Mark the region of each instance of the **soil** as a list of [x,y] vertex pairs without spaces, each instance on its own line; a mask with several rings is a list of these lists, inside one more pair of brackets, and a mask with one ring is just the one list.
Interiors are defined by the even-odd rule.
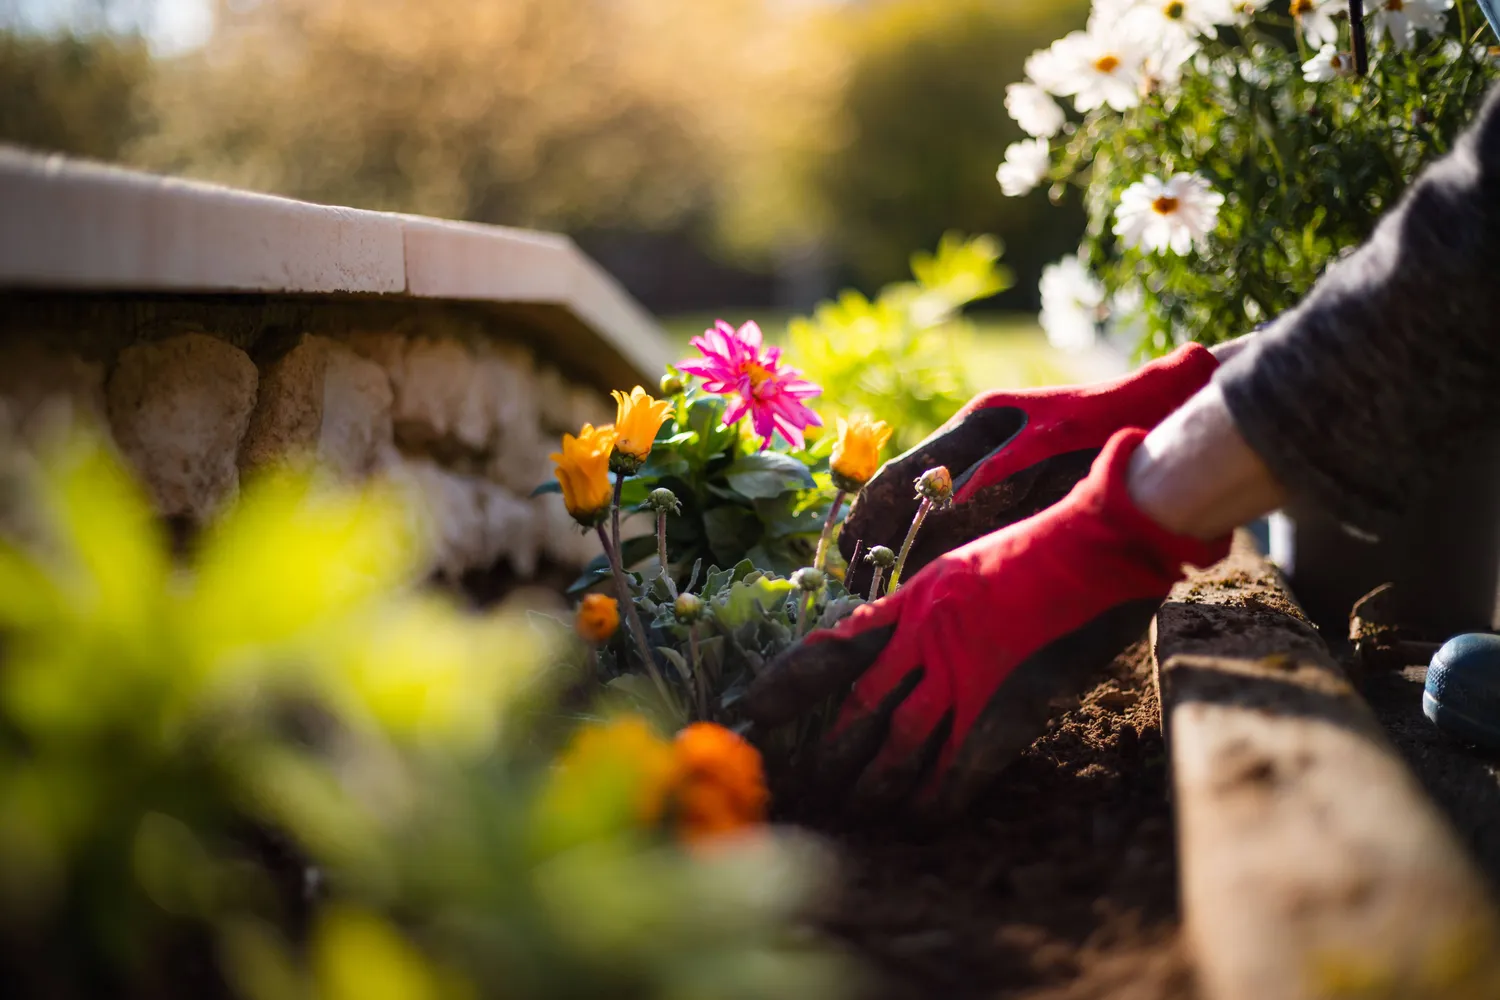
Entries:
[[1500,755],[1458,742],[1439,731],[1423,714],[1421,704],[1427,668],[1424,664],[1372,672],[1361,677],[1360,686],[1392,741],[1404,756],[1431,797],[1445,813],[1479,865],[1487,873],[1493,891],[1500,895]]
[[1172,819],[1168,799],[1168,775],[1149,646],[1143,641],[1116,660],[1105,678],[1074,707],[1055,718],[1044,735],[1013,765],[967,821],[949,830],[923,835],[879,829],[834,834],[847,861],[846,889],[826,927],[878,972],[870,1000],[915,1000],[919,998],[1026,998],[1030,1000],[1191,1000],[1196,994],[1180,931]]

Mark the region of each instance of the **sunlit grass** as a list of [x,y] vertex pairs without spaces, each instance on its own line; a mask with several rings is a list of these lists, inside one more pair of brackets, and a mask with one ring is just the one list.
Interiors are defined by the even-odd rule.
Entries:
[[[1077,380],[1071,373],[1076,366],[1069,357],[1050,348],[1033,314],[1025,313],[982,312],[972,315],[977,334],[966,359],[969,378],[975,389],[1014,388],[1064,383]],[[672,341],[675,350],[685,356],[691,352],[689,341],[721,317],[737,325],[753,320],[759,323],[769,341],[779,343],[785,340],[789,313],[769,310],[726,310],[720,314],[704,313],[683,314],[664,318],[662,324]]]

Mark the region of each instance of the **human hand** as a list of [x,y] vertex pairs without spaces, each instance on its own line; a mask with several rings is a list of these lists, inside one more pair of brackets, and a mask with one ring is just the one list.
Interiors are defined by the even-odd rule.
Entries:
[[[1152,428],[1208,382],[1217,366],[1213,353],[1192,343],[1117,380],[1093,385],[986,393],[976,397],[951,420],[910,451],[889,461],[856,497],[841,531],[840,548],[846,560],[853,558],[855,542],[862,542],[866,551],[878,544],[898,551],[918,507],[910,485],[925,469],[946,465],[954,479],[954,502],[948,509],[931,511],[909,554],[904,572],[908,579],[941,554],[1005,526],[1032,516],[1062,499],[1085,474],[1107,440],[1122,427]],[[851,564],[846,581],[852,592],[868,593],[871,567]]]
[[768,666],[746,694],[745,708],[756,725],[775,726],[792,720],[831,697],[843,696],[837,720],[817,748],[811,776],[818,798],[881,811],[916,798],[921,809],[946,815],[962,807],[1003,767],[1043,732],[1052,699],[1080,691],[1095,674],[1141,634],[1187,563],[1208,566],[1228,554],[1228,536],[1209,543],[1166,532],[1134,507],[1125,484],[1130,460],[1147,432],[1128,428],[1110,438],[1088,474],[1066,498],[1040,514],[939,556],[889,597],[863,606],[833,629],[816,632]]

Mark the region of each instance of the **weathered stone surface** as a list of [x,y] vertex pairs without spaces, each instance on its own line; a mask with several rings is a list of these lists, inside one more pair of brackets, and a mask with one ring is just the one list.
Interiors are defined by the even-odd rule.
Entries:
[[393,393],[389,377],[380,366],[336,342],[329,342],[323,392],[323,417],[317,444],[319,463],[345,479],[363,478],[389,462],[394,454],[392,410]]
[[304,334],[294,348],[261,371],[257,401],[240,450],[239,463],[241,470],[247,472],[286,462],[306,462],[315,456],[324,419],[324,388],[330,342],[325,338]]
[[202,333],[189,333],[159,341],[134,345],[121,352],[107,382],[106,393],[108,416],[118,446],[139,471],[162,514],[170,516],[187,515],[200,520],[238,496],[239,478],[237,456],[257,398],[258,372],[245,351]]
[[424,521],[436,571],[445,578],[456,579],[469,570],[488,569],[504,559],[521,577],[534,574],[541,548],[537,512],[533,505],[484,478],[457,474],[424,457],[406,460],[400,470],[416,487],[424,507]]
[[54,423],[76,419],[104,424],[105,419],[104,366],[69,353],[55,351],[34,342],[17,340],[0,347],[0,403],[7,412],[10,426],[23,441],[35,444]]

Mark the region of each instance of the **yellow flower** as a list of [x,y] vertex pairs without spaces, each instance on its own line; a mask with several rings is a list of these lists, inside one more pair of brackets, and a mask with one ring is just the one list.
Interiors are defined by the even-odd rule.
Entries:
[[573,808],[590,808],[588,798],[597,800],[605,783],[626,795],[633,818],[642,825],[652,825],[660,820],[679,773],[679,765],[674,746],[658,735],[645,720],[637,716],[626,716],[606,723],[580,727],[558,762],[559,772],[555,787],[576,794],[564,797]]
[[613,598],[598,594],[591,594],[584,598],[577,611],[575,619],[575,628],[580,637],[590,643],[601,644],[609,640],[619,628],[620,616],[618,602]]
[[608,474],[609,457],[616,438],[614,427],[608,425],[598,428],[585,424],[577,437],[567,434],[562,437],[561,452],[549,455],[554,463],[567,510],[574,519],[587,528],[601,523],[611,504],[612,486]]
[[658,400],[647,394],[642,386],[636,386],[628,396],[617,390],[611,393],[617,404],[615,452],[639,463],[649,455],[655,438],[672,407],[669,400]]
[[872,419],[864,415],[857,415],[847,421],[842,418],[837,421],[838,437],[831,455],[830,466],[836,487],[851,492],[859,490],[873,477],[879,465],[879,453],[892,434],[892,430],[885,422]]

